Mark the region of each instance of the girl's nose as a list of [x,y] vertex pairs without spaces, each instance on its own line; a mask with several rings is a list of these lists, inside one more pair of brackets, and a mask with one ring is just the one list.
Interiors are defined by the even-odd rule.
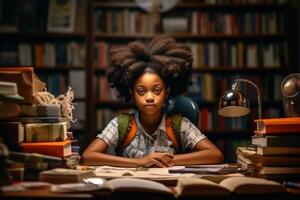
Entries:
[[154,95],[150,92],[149,91],[146,95],[146,101],[149,102],[153,102],[154,100]]

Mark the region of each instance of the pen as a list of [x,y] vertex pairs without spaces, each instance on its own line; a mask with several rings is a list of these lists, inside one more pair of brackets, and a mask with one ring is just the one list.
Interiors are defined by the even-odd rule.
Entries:
[[298,183],[289,181],[287,182],[283,182],[283,186],[289,188],[296,188],[300,189],[300,183]]

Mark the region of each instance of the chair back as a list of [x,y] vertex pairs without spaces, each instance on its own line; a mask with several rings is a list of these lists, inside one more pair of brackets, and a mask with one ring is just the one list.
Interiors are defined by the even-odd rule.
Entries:
[[179,113],[183,116],[187,118],[196,126],[198,126],[199,114],[199,108],[197,104],[194,100],[190,98],[185,96],[180,95],[173,99],[170,99],[169,101],[169,105],[167,109],[167,113],[170,114]]

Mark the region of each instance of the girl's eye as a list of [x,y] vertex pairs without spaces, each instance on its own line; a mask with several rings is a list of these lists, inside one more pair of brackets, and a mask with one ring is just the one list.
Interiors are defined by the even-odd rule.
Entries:
[[146,92],[142,89],[138,89],[137,91],[139,95],[142,95]]
[[161,89],[159,88],[155,88],[154,91],[155,94],[159,94],[161,91]]

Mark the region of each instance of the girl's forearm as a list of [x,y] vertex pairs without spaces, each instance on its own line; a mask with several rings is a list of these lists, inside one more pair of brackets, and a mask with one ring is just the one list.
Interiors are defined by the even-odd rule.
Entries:
[[89,152],[88,154],[84,154],[83,157],[83,164],[88,165],[107,165],[109,162],[109,165],[113,166],[126,167],[137,167],[141,166],[141,163],[139,159],[135,159],[122,157],[118,156],[110,155],[104,153],[94,152]]
[[205,150],[197,151],[195,152],[182,154],[174,155],[174,165],[182,165],[201,164],[213,164],[222,163],[223,161],[223,155],[218,151],[217,151],[210,149],[203,149]]

